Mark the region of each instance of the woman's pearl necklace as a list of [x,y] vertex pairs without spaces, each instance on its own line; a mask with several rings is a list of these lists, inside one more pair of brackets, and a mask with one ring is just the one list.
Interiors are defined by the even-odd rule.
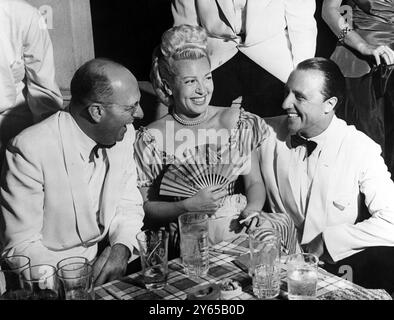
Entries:
[[206,121],[208,114],[208,109],[206,109],[204,116],[198,119],[194,120],[187,120],[183,119],[180,117],[174,112],[172,114],[173,118],[179,123],[186,126],[195,126],[200,124]]

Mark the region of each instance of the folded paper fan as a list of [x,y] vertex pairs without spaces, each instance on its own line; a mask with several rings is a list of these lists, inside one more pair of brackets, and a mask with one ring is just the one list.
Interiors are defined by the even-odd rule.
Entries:
[[160,195],[176,197],[182,197],[186,198],[192,196],[200,190],[209,186],[219,185],[224,188],[237,179],[243,169],[245,162],[237,153],[230,156],[228,149],[223,151],[217,148],[216,145],[204,145],[196,147],[194,150],[187,150],[184,154],[183,160],[177,160],[168,167],[162,179],[160,187]]

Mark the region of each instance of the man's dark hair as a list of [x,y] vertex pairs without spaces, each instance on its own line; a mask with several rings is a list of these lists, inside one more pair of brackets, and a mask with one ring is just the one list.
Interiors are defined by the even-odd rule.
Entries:
[[107,59],[100,58],[91,60],[82,65],[75,73],[71,81],[70,90],[71,88],[71,103],[82,105],[88,102],[104,102],[113,95],[112,85],[107,76],[106,68],[110,64],[118,65],[117,63]]
[[319,71],[323,74],[324,78],[324,82],[322,90],[322,94],[325,99],[326,100],[332,97],[337,97],[338,101],[335,107],[337,110],[342,104],[346,96],[346,84],[345,79],[341,71],[335,62],[331,60],[324,58],[317,57],[305,60],[298,64],[296,70],[314,70]]

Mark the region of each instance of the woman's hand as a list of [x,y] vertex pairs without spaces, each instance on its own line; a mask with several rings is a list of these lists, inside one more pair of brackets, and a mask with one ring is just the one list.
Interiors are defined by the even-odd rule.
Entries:
[[184,201],[186,211],[206,211],[214,213],[218,207],[221,198],[227,195],[227,191],[220,186],[210,186],[200,190],[192,197],[185,200]]
[[377,46],[371,45],[365,42],[366,43],[361,43],[358,48],[359,52],[364,55],[374,56],[377,65],[380,65],[382,59],[387,65],[394,64],[394,52],[389,46],[383,45]]
[[[372,45],[367,42],[356,30],[352,30],[347,33],[344,39],[345,44],[353,48],[359,52],[363,55],[368,56],[374,56],[377,65],[380,65],[382,58],[388,65],[394,63],[394,54],[393,50],[389,47],[384,45]],[[342,0],[324,0],[322,8],[322,18],[328,25],[334,33],[334,34],[339,35],[343,29],[346,23],[341,10]]]

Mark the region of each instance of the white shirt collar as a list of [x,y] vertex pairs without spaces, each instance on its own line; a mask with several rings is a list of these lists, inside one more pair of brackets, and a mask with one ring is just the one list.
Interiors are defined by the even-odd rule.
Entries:
[[334,126],[335,128],[335,124],[338,120],[338,118],[334,115],[328,127],[322,132],[318,135],[311,138],[307,138],[303,136],[300,136],[303,138],[309,141],[313,141],[317,143],[319,146],[319,144],[321,145],[325,140],[327,136],[333,129]]
[[93,148],[97,143],[84,133],[82,129],[79,127],[77,123],[73,117],[72,118],[71,116],[73,125],[72,128],[73,134],[76,138],[76,144],[81,156],[82,160],[85,161],[89,161],[90,155],[92,151]]

